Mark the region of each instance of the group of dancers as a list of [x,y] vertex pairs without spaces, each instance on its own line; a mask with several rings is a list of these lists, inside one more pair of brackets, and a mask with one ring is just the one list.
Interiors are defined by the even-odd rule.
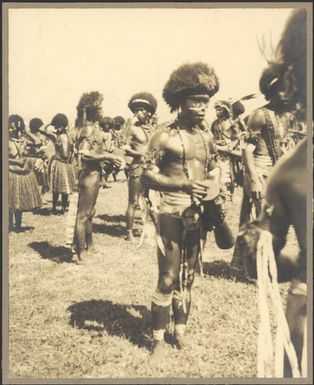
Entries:
[[[214,231],[217,245],[222,248],[234,248],[232,266],[250,273],[253,256],[249,256],[243,261],[243,250],[233,238],[227,223],[226,200],[232,200],[235,186],[243,187],[243,193],[239,223],[242,231],[249,222],[253,211],[256,219],[265,216],[265,194],[268,179],[277,163],[287,149],[287,137],[300,138],[307,134],[298,128],[305,124],[293,112],[304,109],[305,101],[290,87],[286,62],[275,62],[268,66],[260,77],[260,90],[268,101],[264,106],[255,110],[244,120],[241,116],[244,112],[243,101],[220,100],[215,105],[217,118],[210,126],[205,117],[211,98],[219,91],[219,80],[214,68],[202,62],[181,65],[171,74],[163,89],[163,97],[172,112],[178,113],[174,121],[160,126],[156,123],[157,100],[149,92],[139,92],[131,97],[128,106],[137,120],[126,132],[122,116],[114,119],[103,116],[102,108],[103,96],[98,92],[84,93],[78,103],[74,134],[68,131],[68,120],[64,114],[57,114],[46,127],[40,119],[33,119],[28,130],[19,116],[15,115],[9,117],[9,185],[10,229],[15,215],[15,231],[21,230],[22,211],[38,209],[41,205],[41,193],[50,189],[53,195],[52,214],[56,213],[59,194],[62,198],[62,214],[67,210],[68,198],[77,185],[78,190],[72,247],[78,263],[83,263],[93,253],[93,239],[92,222],[100,187],[111,172],[115,178],[122,167],[127,175],[128,191],[128,206],[126,216],[126,238],[129,243],[134,241],[134,217],[139,201],[143,197],[157,232],[158,282],[152,300],[152,324],[154,345],[150,359],[151,364],[159,364],[164,360],[165,335],[171,314],[174,324],[173,343],[179,350],[185,346],[185,330],[191,306],[191,291],[196,270],[201,267],[201,256],[207,231]],[[296,271],[294,286],[305,281],[304,230],[302,226],[305,219],[301,217],[297,234],[302,252]],[[278,220],[276,254],[282,249],[287,228]],[[152,209],[149,191],[158,191],[157,211]],[[299,326],[297,336],[293,339],[301,366]],[[267,203],[281,206],[280,199],[273,194]],[[287,30],[301,15],[296,11],[287,25]],[[294,176],[287,176],[284,183],[293,186]],[[296,215],[305,214],[300,191],[301,209]],[[305,139],[295,149],[304,148]],[[53,155],[49,154],[49,145],[53,147]]]

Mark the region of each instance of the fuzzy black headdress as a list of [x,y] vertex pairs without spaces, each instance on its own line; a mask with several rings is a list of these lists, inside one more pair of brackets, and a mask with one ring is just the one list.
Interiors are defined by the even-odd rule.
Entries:
[[157,101],[152,94],[151,94],[147,92],[141,92],[134,94],[131,98],[128,104],[128,106],[133,113],[136,107],[141,106],[147,109],[152,115],[156,112],[157,106]]
[[208,66],[206,63],[199,62],[191,64],[185,64],[181,66],[171,74],[171,75],[163,90],[163,98],[170,107],[172,112],[178,109],[183,100],[187,95],[196,94],[206,94],[211,97],[219,91],[219,80],[213,68]]
[[106,128],[104,127],[109,126],[109,128],[113,128],[114,126],[114,121],[111,117],[105,116],[104,118],[103,116],[99,122],[99,126],[102,128]]
[[50,124],[56,128],[66,128],[68,125],[68,119],[65,114],[59,113],[53,117],[53,118]]
[[306,80],[307,70],[306,66],[307,58],[307,16],[306,9],[300,8],[294,11],[293,11],[287,23],[280,42],[279,46],[282,56],[282,61],[286,64],[287,68],[286,80],[290,87],[290,91],[292,95],[292,99],[296,102],[300,102],[305,108],[306,100],[306,86],[307,82]]
[[40,118],[34,118],[30,120],[29,125],[30,129],[32,133],[36,133],[44,123],[43,122]]

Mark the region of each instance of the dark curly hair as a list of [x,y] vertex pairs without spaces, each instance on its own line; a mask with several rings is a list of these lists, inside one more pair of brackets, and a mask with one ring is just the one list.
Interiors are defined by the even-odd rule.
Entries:
[[114,121],[111,117],[107,116],[103,117],[102,117],[99,122],[99,126],[104,129],[107,126],[105,125],[109,125],[109,128],[113,128],[114,126]]
[[79,127],[83,126],[85,123],[84,118],[89,119],[87,120],[93,121],[95,116],[98,112],[102,105],[103,101],[103,95],[101,94],[97,91],[93,91],[88,93],[84,93],[81,97],[77,106],[77,111],[76,126]]
[[18,131],[23,132],[25,128],[25,124],[23,118],[21,116],[16,114],[11,114],[13,115],[10,115],[8,120],[10,125],[10,123],[14,123]]
[[125,123],[125,119],[121,116],[117,116],[113,119],[116,127],[117,126],[121,126]]
[[37,133],[42,125],[44,124],[42,120],[39,118],[35,118],[31,119],[29,123],[30,131],[33,133]]
[[277,63],[273,62],[262,72],[259,83],[259,87],[261,92],[265,96],[266,100],[271,100],[273,96],[277,93],[279,88],[283,86],[283,79],[286,69],[286,65],[281,63]]
[[235,101],[237,102],[232,103],[232,109],[233,117],[236,118],[245,112],[245,108],[242,102],[240,101]]
[[68,125],[68,119],[65,114],[59,113],[58,112],[53,118],[50,124],[56,128],[63,128],[63,129],[67,127]]
[[132,112],[134,112],[136,107],[141,106],[147,109],[152,115],[156,112],[157,106],[157,101],[153,95],[147,92],[141,92],[134,94],[131,98],[128,104],[128,106]]
[[208,66],[206,63],[198,62],[190,64],[184,64],[174,71],[171,75],[163,90],[163,98],[170,107],[172,112],[178,110],[184,99],[188,95],[200,93],[201,94],[206,94],[211,97],[219,91],[219,80],[213,68]]

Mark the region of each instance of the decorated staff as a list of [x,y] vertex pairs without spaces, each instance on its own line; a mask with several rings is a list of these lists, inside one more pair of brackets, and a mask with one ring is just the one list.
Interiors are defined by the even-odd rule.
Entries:
[[[157,287],[152,300],[152,321],[154,344],[150,363],[159,365],[163,362],[165,343],[164,339],[165,331],[170,320],[170,311],[172,307],[174,319],[174,328],[173,343],[180,350],[185,344],[184,334],[189,315],[191,303],[191,290],[194,278],[194,272],[199,260],[202,226],[216,228],[222,225],[224,213],[219,207],[219,169],[214,158],[214,146],[208,133],[204,131],[204,119],[209,100],[219,90],[219,82],[214,69],[203,63],[184,64],[172,73],[163,90],[163,96],[172,111],[178,111],[177,119],[167,126],[157,130],[151,138],[148,156],[151,161],[147,166],[142,176],[142,180],[146,188],[161,191],[161,197],[158,218],[158,233],[157,237],[159,274]],[[205,213],[204,205],[212,207]],[[229,243],[226,247],[232,247],[233,243]]]
[[134,242],[133,228],[135,212],[138,205],[142,188],[140,178],[143,171],[145,157],[148,147],[149,140],[155,127],[152,123],[151,120],[156,111],[157,105],[157,101],[152,94],[145,92],[141,92],[132,96],[129,102],[128,106],[133,113],[136,119],[135,124],[130,129],[128,136],[128,144],[123,147],[126,155],[132,157],[132,161],[128,169],[128,193],[127,224],[127,241]]
[[[22,212],[33,210],[42,206],[42,201],[35,174],[32,170],[32,163],[27,156],[27,149],[28,141],[24,133],[24,121],[19,115],[11,115],[9,118],[9,229],[18,232],[22,231]],[[14,218],[15,220],[15,229],[14,226]],[[28,137],[32,137],[31,133]]]

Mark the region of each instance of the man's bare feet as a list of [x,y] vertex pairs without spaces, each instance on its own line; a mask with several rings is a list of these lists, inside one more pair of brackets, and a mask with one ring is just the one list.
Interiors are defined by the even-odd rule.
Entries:
[[184,334],[175,332],[174,335],[173,339],[174,345],[175,345],[177,349],[184,349],[186,346],[186,340],[184,336]]
[[167,349],[166,344],[164,340],[158,341],[155,340],[154,342],[153,349],[151,355],[149,359],[149,365],[154,367],[163,365],[165,361],[165,356]]
[[79,265],[85,265],[86,263],[86,262],[88,255],[87,251],[82,251],[81,253],[77,255],[77,257],[76,264]]
[[133,231],[131,230],[127,230],[127,233],[126,240],[132,243],[136,242],[135,241],[135,238],[133,234]]

